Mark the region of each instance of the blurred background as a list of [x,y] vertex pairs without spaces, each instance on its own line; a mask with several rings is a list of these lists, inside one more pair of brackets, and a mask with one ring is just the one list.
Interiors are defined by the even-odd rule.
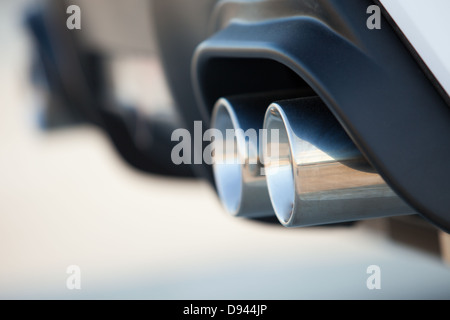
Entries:
[[[62,95],[50,97],[41,88],[52,85],[42,79],[42,64],[36,51],[36,34],[30,31],[30,14],[40,2],[30,0],[0,1],[0,82],[1,86],[0,139],[0,299],[446,299],[450,298],[450,267],[443,261],[441,252],[399,240],[392,231],[392,222],[386,219],[375,220],[344,226],[286,229],[278,225],[233,218],[226,215],[209,183],[202,180],[168,177],[143,173],[129,166],[116,150],[115,142],[95,123],[59,106],[65,105]],[[94,11],[83,10],[83,1],[78,2],[82,10],[82,29],[91,31],[82,39],[87,47],[101,47],[104,52],[112,47],[128,47],[127,54],[118,54],[104,63],[106,80],[114,90],[106,92],[106,101],[115,101],[112,112],[127,116],[132,139],[138,148],[144,149],[152,144],[139,120],[147,117],[162,117],[176,123],[173,104],[154,43],[133,40],[122,26],[131,23],[133,30],[144,30],[135,39],[152,39],[152,24],[146,17],[136,18],[132,5],[125,5],[125,1],[115,0],[117,6],[110,6],[110,20],[95,20]],[[68,290],[66,268],[75,264],[81,268],[81,290]],[[369,265],[378,265],[381,269],[381,290],[369,290],[366,285]],[[102,29],[112,30],[113,38],[108,39]],[[98,0],[96,10],[109,10]],[[413,238],[420,238],[420,234],[409,231]],[[125,24],[118,21],[129,14]],[[125,43],[115,43],[119,38]]]

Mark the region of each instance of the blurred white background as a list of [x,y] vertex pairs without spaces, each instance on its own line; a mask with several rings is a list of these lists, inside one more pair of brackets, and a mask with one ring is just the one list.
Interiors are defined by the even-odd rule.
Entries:
[[[22,23],[22,8],[27,1],[0,1],[0,89],[0,299],[295,299],[450,299],[450,268],[444,265],[438,257],[391,241],[385,234],[378,232],[362,223],[354,227],[287,229],[231,218],[224,213],[212,189],[204,182],[159,178],[140,174],[127,167],[117,155],[104,135],[93,127],[83,126],[47,133],[40,131],[36,124],[37,96],[33,95],[28,84],[30,45]],[[77,264],[81,269],[81,290],[67,290],[66,285],[66,267]],[[381,290],[367,290],[367,267],[374,264],[381,267]]]

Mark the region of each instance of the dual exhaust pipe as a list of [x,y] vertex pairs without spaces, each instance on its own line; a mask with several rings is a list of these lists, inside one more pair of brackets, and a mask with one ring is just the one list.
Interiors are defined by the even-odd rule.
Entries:
[[212,127],[220,131],[223,140],[215,145],[213,157],[213,171],[219,197],[227,212],[235,216],[251,218],[257,218],[275,215],[283,226],[292,227],[319,225],[399,215],[414,214],[414,210],[399,198],[367,161],[325,104],[310,92],[291,92],[259,95],[239,96],[219,99],[214,107],[212,115]]

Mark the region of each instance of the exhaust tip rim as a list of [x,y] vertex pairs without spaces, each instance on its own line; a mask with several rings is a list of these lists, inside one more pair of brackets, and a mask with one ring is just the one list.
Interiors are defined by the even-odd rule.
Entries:
[[[229,101],[225,98],[221,98],[216,103],[213,109],[212,116],[211,127],[222,132],[224,146],[226,139],[226,130],[230,129],[234,130],[236,142],[234,145],[234,157],[232,163],[217,164],[216,161],[213,161],[213,171],[214,179],[219,197],[223,205],[228,213],[233,216],[238,216],[241,209],[244,190],[243,175],[243,171],[241,163],[243,157],[242,150],[245,150],[245,142],[240,134],[241,127],[239,123],[238,118]],[[219,123],[219,119],[224,119],[226,123]]]
[[[295,135],[292,130],[287,116],[282,107],[276,103],[272,103],[267,109],[264,121],[264,129],[268,131],[268,141],[263,147],[263,153],[267,185],[273,208],[278,219],[283,226],[288,227],[291,225],[297,203],[296,198],[295,168],[294,161],[295,163],[294,154],[292,148]],[[274,169],[271,165],[272,161],[269,157],[269,150],[268,146],[271,139],[271,123],[275,120],[281,125],[276,128],[280,130],[278,136],[279,144],[283,142],[287,144],[287,148],[284,148],[286,152],[285,156],[289,159],[283,167],[278,163]],[[282,154],[280,154],[282,148],[278,147],[278,159],[282,158]],[[276,189],[283,186],[285,187],[284,192]]]

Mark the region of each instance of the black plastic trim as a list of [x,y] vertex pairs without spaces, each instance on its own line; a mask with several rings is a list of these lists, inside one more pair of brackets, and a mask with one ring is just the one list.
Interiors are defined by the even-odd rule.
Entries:
[[[328,106],[363,153],[391,187],[406,201],[426,218],[448,232],[450,228],[450,168],[448,164],[450,157],[450,110],[443,99],[384,18],[382,30],[369,30],[366,26],[366,9],[373,2],[358,0],[334,1],[319,1],[341,18],[351,37],[333,29],[322,16],[315,17],[314,13],[264,21],[233,21],[199,46],[194,57],[192,69],[194,86],[204,120],[208,121],[211,108],[211,89],[206,86],[218,76],[228,89],[236,79],[226,73],[218,74],[209,71],[215,59],[234,61],[238,59],[264,59],[276,61],[292,70],[316,92]],[[220,94],[219,90],[213,90],[215,95]]]

